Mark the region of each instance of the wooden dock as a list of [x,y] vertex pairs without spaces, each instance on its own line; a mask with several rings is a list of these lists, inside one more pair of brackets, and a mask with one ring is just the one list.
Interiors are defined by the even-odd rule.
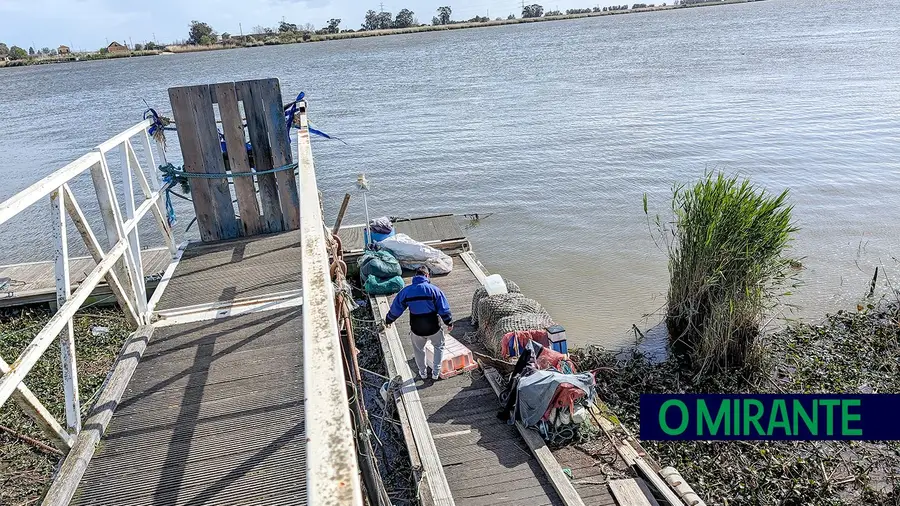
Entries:
[[[423,243],[444,248],[458,247],[467,242],[465,234],[459,224],[455,215],[447,214],[407,219],[399,219],[393,223],[395,232],[399,234],[405,234]],[[365,225],[353,225],[339,228],[338,235],[341,240],[344,252],[348,257],[362,253],[364,245],[364,235]]]
[[[6,287],[0,286],[0,308],[40,303],[56,302],[57,297],[56,290],[55,265],[53,261],[41,261],[0,266],[0,278],[10,278]],[[155,289],[161,275],[172,259],[168,248],[155,248],[142,251],[143,271],[148,278],[146,285],[149,290]],[[77,257],[70,260],[71,282],[71,289],[73,292],[96,266],[96,262],[91,257]],[[112,293],[107,283],[100,283],[92,293],[93,297],[111,297]]]
[[[10,278],[6,287],[0,286],[0,308],[57,301],[54,261],[41,261],[0,266],[0,279]],[[403,233],[429,244],[455,244],[465,240],[464,233],[453,215],[440,215],[420,218],[398,220],[395,224],[396,233]],[[171,256],[167,248],[154,248],[142,251],[143,271],[147,277],[146,285],[149,291],[154,290],[171,260]],[[339,233],[345,254],[351,256],[361,253],[363,249],[363,224],[340,228]],[[97,264],[91,257],[77,257],[70,260],[71,283],[73,292]],[[93,297],[109,297],[112,301],[112,293],[106,283],[100,283],[93,293]],[[217,277],[211,268],[194,273],[192,277],[196,282]],[[202,254],[196,245],[186,254],[193,256]],[[189,286],[191,282],[186,279],[180,280]]]
[[[461,505],[560,505],[569,504],[562,499],[535,454],[514,426],[503,424],[495,417],[499,407],[498,398],[482,371],[474,371],[434,382],[416,379],[404,382],[403,390],[415,389],[444,475],[454,502]],[[454,329],[451,335],[474,351],[487,353],[481,344],[467,342],[465,336],[474,332],[470,319],[472,295],[481,284],[476,274],[460,256],[455,255],[453,272],[445,276],[436,276],[432,281],[446,293],[453,315]],[[602,506],[617,504],[594,461],[583,454],[563,451],[556,454],[566,460],[560,461],[550,454],[551,463],[562,476],[561,468],[570,468],[582,478],[599,477],[596,481],[582,480],[574,487],[583,504]],[[394,326],[405,356],[385,358],[405,366],[411,371],[416,371],[406,313]],[[383,298],[376,316],[383,318],[388,298]],[[424,461],[429,455],[420,455]]]
[[[369,453],[362,450],[367,431],[358,401],[347,395],[356,371],[348,318],[336,316],[346,308],[334,289],[345,266],[323,224],[304,101],[293,102],[286,121],[278,80],[270,79],[169,89],[186,174],[198,175],[190,184],[202,242],[177,249],[163,207],[166,189],[151,185],[131,141],[139,136],[147,168],[157,166],[149,143],[156,120],[149,117],[0,204],[0,225],[40,200],[50,198],[54,264],[21,264],[9,270],[14,302],[55,300],[59,308],[14,361],[0,360],[0,407],[12,398],[65,456],[42,501],[42,506],[90,505],[169,506],[363,505],[364,491],[371,504],[390,505]],[[551,452],[534,431],[496,420],[498,383],[490,367],[437,382],[416,381],[406,317],[381,335],[390,377],[399,376],[400,417],[414,470],[424,474],[420,496],[424,504],[437,506],[480,505],[647,506],[634,479],[610,485],[586,457],[570,451]],[[104,279],[134,328],[97,394],[81,405],[72,319],[94,293]],[[472,295],[485,276],[454,216],[446,215],[396,222],[397,231],[454,253],[454,272],[434,280],[448,296],[456,324],[453,336],[466,343]],[[47,350],[59,343],[66,417],[64,427],[28,388],[29,374]],[[108,246],[98,240],[70,189],[69,181],[89,171],[100,208]],[[142,252],[139,222],[152,215],[166,243],[166,250]],[[67,216],[71,217],[93,260],[68,257]],[[339,232],[345,258],[363,251],[362,226],[349,226]],[[237,177],[250,169],[237,101],[243,104],[257,175]],[[110,175],[107,154],[118,149],[125,167],[122,190]],[[631,445],[629,458],[654,484],[661,480]],[[218,136],[215,103],[230,149],[226,168]],[[286,129],[297,125],[297,164],[293,165]],[[376,298],[375,316],[385,316],[388,298]],[[598,480],[570,481],[563,469]],[[236,178],[237,210],[226,177]],[[148,275],[159,284],[148,301]],[[123,214],[116,195],[125,194]],[[134,199],[138,186],[145,198]]]
[[[155,331],[73,501],[73,505],[294,505],[306,503],[306,435],[304,425],[303,347],[302,321],[299,294],[290,307],[191,322],[169,321]],[[300,263],[299,232],[286,233],[208,244],[189,245],[156,306],[162,308],[191,307],[252,297],[261,298],[300,287]]]
[[[93,150],[0,203],[0,225],[39,201],[50,200],[53,254],[52,293],[59,308],[25,348],[8,362],[0,358],[0,406],[11,400],[33,419],[64,456],[41,502],[42,506],[93,505],[231,505],[364,504],[356,437],[345,378],[343,343],[331,270],[340,258],[329,258],[330,235],[324,230],[311,150],[305,101],[293,102],[287,119],[276,79],[170,89],[186,175],[191,173],[193,204],[203,242],[177,249],[163,206],[166,188],[154,188],[144,169],[158,167],[150,146],[152,132],[160,127],[155,115],[112,137]],[[90,298],[105,279],[134,331],[129,335],[99,390],[88,399],[80,399],[72,319]],[[59,422],[26,384],[36,377],[30,374],[48,349],[59,344],[66,420]],[[68,184],[89,171],[100,208],[107,245],[97,237]],[[152,216],[166,243],[164,262],[141,250],[140,224],[143,217]],[[13,290],[28,285],[37,293],[50,278],[42,265],[31,264],[15,268]],[[257,174],[238,178],[238,210],[234,208],[227,179],[250,170],[238,101],[244,104]],[[95,262],[68,257],[67,219],[71,219]],[[107,154],[117,149],[124,165],[124,178],[111,178]],[[225,168],[215,115],[220,114],[231,151]],[[287,129],[298,127],[294,165]],[[160,279],[148,301],[148,276]],[[142,142],[142,163],[131,141]],[[117,199],[124,193],[124,213]],[[145,195],[135,199],[136,187]],[[165,164],[165,150],[157,151]],[[253,190],[261,187],[260,201]]]

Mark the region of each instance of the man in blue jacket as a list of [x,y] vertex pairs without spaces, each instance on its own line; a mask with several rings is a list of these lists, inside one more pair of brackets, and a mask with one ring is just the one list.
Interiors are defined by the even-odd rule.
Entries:
[[447,332],[451,332],[453,328],[451,312],[445,294],[436,286],[430,283],[430,273],[427,267],[422,266],[418,268],[411,284],[403,288],[394,299],[385,322],[389,326],[401,316],[407,308],[410,313],[410,336],[413,345],[415,361],[419,370],[419,377],[424,380],[428,377],[425,360],[425,345],[429,340],[434,348],[434,362],[432,366],[432,379],[437,380],[440,375],[444,334],[440,324],[441,319],[447,327]]

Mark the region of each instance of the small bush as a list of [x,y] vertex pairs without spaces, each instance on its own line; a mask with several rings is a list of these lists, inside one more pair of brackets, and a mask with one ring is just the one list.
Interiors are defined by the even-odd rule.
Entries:
[[792,206],[787,205],[787,191],[774,195],[752,185],[749,180],[740,181],[735,177],[709,174],[692,187],[675,187],[672,203],[674,221],[670,231],[656,219],[666,241],[669,258],[670,286],[668,291],[666,321],[672,348],[698,376],[742,368],[748,375],[759,370],[763,356],[760,335],[765,318],[776,305],[779,291],[792,277],[792,260],[785,256],[785,250],[796,228],[791,219]]

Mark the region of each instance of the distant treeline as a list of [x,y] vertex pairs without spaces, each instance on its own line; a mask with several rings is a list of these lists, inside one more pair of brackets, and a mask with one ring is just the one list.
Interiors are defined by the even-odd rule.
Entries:
[[[337,34],[361,32],[397,30],[429,26],[420,22],[414,11],[404,7],[395,16],[392,12],[368,10],[359,29],[341,28],[342,19],[336,18],[330,19],[325,27],[317,28],[312,23],[298,24],[282,21],[275,27],[254,26],[252,34],[235,36],[226,32],[219,34],[209,24],[198,21],[191,21],[187,40],[181,42],[188,45],[208,45],[217,44],[250,46],[321,40],[335,37],[322,37]],[[544,11],[544,7],[539,4],[524,5],[520,14],[522,19],[590,14],[651,7],[656,4],[640,4],[578,9],[568,9],[564,13],[558,10]],[[477,16],[467,19],[454,20],[452,6],[439,6],[431,20],[430,26],[437,27],[459,24],[484,23],[518,19],[513,12],[506,17],[490,18],[486,16]],[[720,0],[709,0],[715,2]]]
[[[45,47],[36,51],[32,46],[27,49],[14,45],[10,47],[0,41],[0,66],[11,66],[15,65],[151,55],[163,52],[178,52],[285,44],[378,35],[470,27],[474,25],[491,25],[511,23],[539,21],[543,18],[592,15],[656,7],[655,4],[636,3],[631,5],[568,9],[564,13],[558,10],[544,11],[543,5],[535,4],[523,5],[519,19],[514,12],[505,17],[490,18],[486,16],[477,16],[467,19],[454,20],[452,6],[438,6],[430,24],[421,24],[414,12],[406,8],[402,9],[395,15],[390,12],[369,10],[365,13],[363,22],[359,29],[341,28],[342,19],[332,18],[322,27],[318,28],[311,23],[299,24],[283,20],[273,27],[256,25],[249,34],[234,35],[228,32],[219,32],[206,22],[194,20],[189,24],[187,38],[167,45],[160,45],[153,41],[135,44],[131,47],[114,42],[96,51],[71,51],[65,45],[55,49]],[[718,4],[752,0],[674,0],[672,6],[685,7],[706,4]],[[665,2],[659,7],[668,7]]]

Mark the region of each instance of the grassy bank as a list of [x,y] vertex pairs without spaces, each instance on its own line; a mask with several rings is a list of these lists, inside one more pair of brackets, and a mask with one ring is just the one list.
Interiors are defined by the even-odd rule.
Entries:
[[[632,14],[690,8],[717,6],[741,3],[746,3],[759,0],[722,0],[724,1],[681,6],[663,5],[642,8],[574,14],[528,18],[500,19],[481,22],[457,22],[445,25],[424,25],[405,28],[359,31],[346,31],[334,34],[311,34],[305,37],[299,32],[293,37],[288,34],[275,34],[265,37],[257,37],[254,42],[239,44],[215,44],[225,49],[240,47],[326,41],[431,32],[492,27],[510,25],[589,18],[607,16]],[[180,46],[181,52],[196,51],[205,51],[204,46]]]
[[[639,396],[643,393],[675,394],[680,393],[900,393],[900,303],[896,297],[874,304],[864,303],[861,310],[828,315],[821,324],[795,324],[767,337],[770,351],[763,375],[752,381],[733,375],[698,381],[673,358],[658,364],[636,350],[616,353],[596,347],[578,350],[576,359],[583,368],[608,367],[598,374],[598,392],[630,430],[639,432]],[[826,505],[847,504],[900,505],[900,442],[859,441],[737,442],[644,442],[644,447],[660,462],[677,467],[689,483],[712,505]]]
[[149,51],[133,51],[117,53],[82,53],[59,56],[54,56],[6,61],[0,61],[0,67],[18,67],[36,65],[54,64],[74,62],[125,58],[160,55],[163,51],[157,50],[151,50]]
[[[15,434],[21,435],[52,446],[50,441],[13,401],[9,401],[0,410],[0,425],[10,430],[0,429],[0,504],[13,506],[37,504],[50,480],[60,456],[28,442]],[[118,310],[87,308],[74,318],[78,373],[83,414],[89,409],[92,397],[97,392],[129,332],[122,314]],[[66,422],[59,347],[53,344],[26,377],[26,384],[61,424]],[[9,362],[13,361],[31,341],[34,336],[50,318],[51,314],[44,310],[25,309],[0,315],[0,355]]]

